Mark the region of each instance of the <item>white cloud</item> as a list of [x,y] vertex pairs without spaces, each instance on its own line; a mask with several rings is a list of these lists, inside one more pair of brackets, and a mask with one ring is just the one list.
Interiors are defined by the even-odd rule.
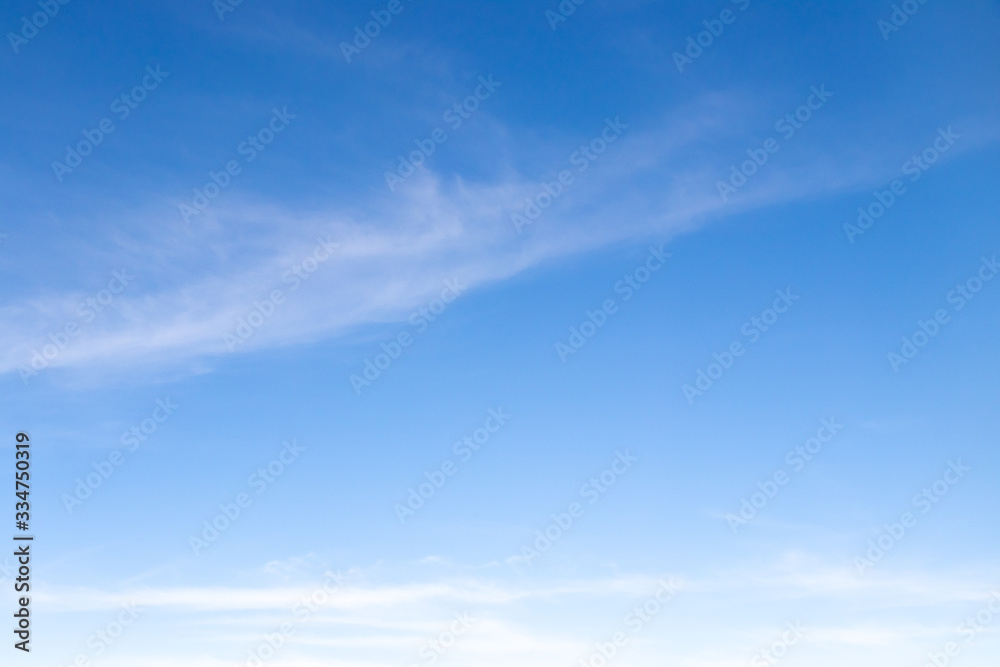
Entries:
[[[103,287],[112,271],[126,265],[137,275],[134,283],[48,363],[53,367],[80,366],[113,368],[204,361],[230,353],[224,340],[270,291],[281,288],[287,297],[272,318],[236,349],[240,352],[315,341],[344,334],[362,325],[400,320],[441,292],[444,280],[457,278],[471,290],[508,279],[529,268],[625,241],[663,240],[723,216],[854,187],[891,171],[885,158],[834,152],[812,164],[782,165],[778,159],[735,199],[723,205],[713,186],[747,142],[736,119],[769,114],[741,96],[710,94],[676,111],[658,127],[641,128],[635,123],[536,221],[519,236],[509,216],[542,186],[514,174],[492,185],[445,179],[425,170],[409,179],[394,196],[387,192],[350,206],[301,213],[300,207],[243,198],[234,190],[185,227],[178,215],[146,219],[130,233],[116,232],[117,251],[96,254],[89,267],[106,261],[104,270],[89,278],[90,292],[42,291],[0,305],[7,327],[1,335],[0,371],[14,371],[70,322],[78,322],[77,305]],[[319,238],[329,238],[340,246],[295,293],[282,277],[311,253]],[[571,143],[563,154],[555,151],[540,175],[550,181],[559,170],[570,168]],[[601,131],[603,119],[596,119],[594,137]]]
[[[733,572],[686,580],[679,594],[638,634],[630,633],[623,616],[648,599],[667,575],[600,578],[533,584],[467,577],[445,578],[418,584],[380,584],[367,581],[373,574],[359,571],[308,620],[297,624],[293,639],[279,653],[273,664],[302,665],[393,665],[419,663],[418,649],[445,632],[458,614],[468,614],[474,621],[442,659],[444,664],[527,665],[576,664],[617,631],[626,631],[630,638],[619,665],[659,665],[665,650],[676,664],[700,667],[746,664],[752,652],[770,645],[785,628],[771,619],[801,620],[809,632],[795,651],[809,657],[804,664],[836,664],[817,657],[831,653],[860,665],[870,656],[888,654],[891,667],[906,665],[905,647],[946,641],[967,612],[981,607],[990,590],[979,583],[988,579],[987,573],[965,573],[959,577],[928,573],[853,579],[844,575],[845,569],[795,557],[772,564],[763,572]],[[40,615],[84,611],[88,619],[101,619],[124,601],[136,601],[143,610],[142,619],[159,638],[180,631],[186,640],[170,648],[178,657],[192,655],[195,664],[214,665],[214,655],[243,655],[286,621],[294,620],[293,606],[316,590],[316,584],[258,588],[215,587],[139,588],[113,591],[90,589],[47,589],[35,594]],[[127,654],[133,665],[158,665],[155,648],[136,645]],[[927,623],[920,614],[954,607],[954,623]],[[751,615],[730,614],[737,609],[754,610]],[[883,614],[888,604],[897,612]]]

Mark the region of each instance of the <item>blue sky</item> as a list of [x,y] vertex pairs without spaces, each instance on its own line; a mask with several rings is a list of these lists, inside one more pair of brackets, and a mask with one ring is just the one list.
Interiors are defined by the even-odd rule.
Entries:
[[[26,664],[336,666],[662,664],[697,667],[931,664],[933,656],[971,667],[994,665],[1000,627],[995,424],[1000,235],[997,3],[730,2],[698,3],[611,2],[557,3],[302,2],[62,4],[28,28],[40,5],[19,0],[2,9],[4,117],[0,217],[2,433],[32,435],[35,636]],[[380,20],[367,45],[344,49],[369,22]],[[9,592],[11,558],[0,571]]]

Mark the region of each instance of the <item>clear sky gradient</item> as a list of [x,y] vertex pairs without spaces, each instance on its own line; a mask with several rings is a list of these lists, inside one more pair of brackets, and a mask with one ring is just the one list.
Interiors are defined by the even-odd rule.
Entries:
[[[1000,5],[993,1],[656,3],[648,0],[436,3],[415,1],[102,3],[12,0],[0,9],[3,127],[0,163],[1,436],[32,435],[33,652],[10,658],[26,665],[377,667],[417,665],[758,667],[762,665],[917,667],[939,660],[966,667],[993,667],[1000,649],[997,409],[1000,246]],[[13,557],[0,561],[5,611],[13,608]]]

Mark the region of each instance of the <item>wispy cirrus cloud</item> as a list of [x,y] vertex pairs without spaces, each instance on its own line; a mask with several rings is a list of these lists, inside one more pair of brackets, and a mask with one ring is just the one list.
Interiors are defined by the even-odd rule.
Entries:
[[[892,158],[873,150],[859,153],[859,146],[828,149],[824,159],[800,164],[793,153],[774,160],[734,201],[722,202],[714,184],[727,173],[726,162],[740,158],[747,115],[767,119],[771,112],[742,93],[705,95],[654,125],[632,125],[583,173],[571,163],[574,143],[548,157],[536,178],[526,178],[509,169],[502,180],[486,183],[446,177],[424,168],[394,194],[380,193],[342,207],[311,211],[272,201],[261,201],[235,190],[185,226],[161,210],[145,214],[142,229],[126,226],[114,233],[114,247],[93,255],[107,265],[106,272],[129,266],[137,280],[50,361],[48,367],[157,365],[204,361],[226,354],[316,341],[350,332],[359,326],[401,319],[436,296],[445,280],[458,279],[471,290],[508,279],[530,268],[627,241],[668,238],[732,214],[858,188],[892,173]],[[37,290],[32,296],[8,298],[0,309],[11,324],[0,338],[6,353],[0,358],[0,371],[17,372],[68,323],[79,319],[80,306],[91,293]],[[574,171],[574,181],[553,205],[519,233],[510,218],[562,170]],[[265,324],[234,346],[225,339],[277,288],[287,297]],[[307,280],[296,282],[291,272],[323,241],[338,246]],[[982,132],[963,148],[968,149],[994,138]],[[595,138],[605,121],[595,118]]]
[[[943,606],[954,610],[956,624],[963,610],[980,605],[989,592],[981,586],[991,573],[964,573],[952,576],[915,572],[863,578],[853,577],[849,569],[792,554],[757,569],[743,569],[690,578],[673,574],[619,576],[529,583],[508,578],[447,574],[415,583],[382,582],[376,568],[345,571],[344,582],[297,630],[279,664],[386,665],[417,661],[419,647],[448,628],[457,613],[476,619],[471,630],[459,638],[449,659],[493,665],[572,663],[592,651],[595,639],[625,628],[624,621],[665,579],[678,583],[680,592],[656,621],[630,636],[629,656],[647,659],[669,647],[676,663],[700,667],[746,663],[745,651],[768,643],[783,630],[780,624],[772,628],[771,618],[801,619],[809,630],[802,650],[834,652],[855,658],[917,642],[937,642],[954,634],[954,623],[914,622],[912,611],[919,608],[936,617]],[[292,618],[294,609],[315,592],[318,582],[271,586],[227,586],[135,587],[116,590],[47,587],[35,596],[48,613],[85,612],[92,616],[118,608],[123,600],[131,601],[159,619],[157,623],[187,621],[193,654],[206,642],[253,647],[267,631]],[[722,632],[729,614],[753,608],[761,620],[734,632]],[[710,649],[704,642],[706,632],[716,637]],[[883,613],[888,608],[909,612],[905,614]],[[153,664],[136,655],[137,665]],[[905,656],[889,665],[905,665]],[[858,614],[858,605],[872,612]]]

